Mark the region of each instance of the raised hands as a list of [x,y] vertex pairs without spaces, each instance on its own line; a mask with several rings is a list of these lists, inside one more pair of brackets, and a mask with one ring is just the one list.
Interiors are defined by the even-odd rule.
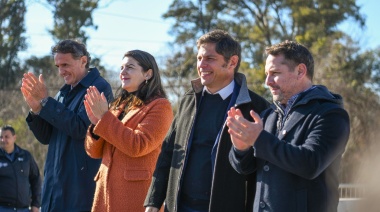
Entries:
[[40,74],[38,78],[33,74],[33,73],[29,72],[24,74],[22,80],[21,91],[23,95],[25,100],[33,112],[35,113],[40,111],[42,107],[40,103],[40,101],[44,98],[48,97],[48,91],[43,78],[41,74]]
[[251,110],[250,113],[251,116],[254,120],[254,122],[251,122],[245,119],[239,109],[231,108],[228,112],[227,122],[227,126],[230,127],[228,131],[231,137],[232,142],[235,148],[239,150],[246,150],[253,146],[260,133],[263,129],[263,124],[261,119],[258,114]]
[[100,93],[99,92],[95,86],[90,86],[87,90],[87,94],[85,95],[85,99],[84,103],[87,114],[92,124],[97,124],[97,123],[108,110],[108,103],[106,98],[103,93],[104,92]]

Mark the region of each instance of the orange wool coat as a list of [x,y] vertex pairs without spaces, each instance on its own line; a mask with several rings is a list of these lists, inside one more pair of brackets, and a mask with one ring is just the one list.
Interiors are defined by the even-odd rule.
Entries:
[[[98,172],[95,178],[96,184],[96,188],[92,210],[96,212],[115,212],[119,211],[134,212],[144,211],[145,209],[143,205],[152,177],[158,156],[161,150],[161,145],[173,119],[173,112],[169,101],[163,98],[159,98],[142,107],[130,110],[120,122],[118,118],[122,110],[111,110],[105,113],[99,122],[95,126],[91,125],[86,135],[85,148],[88,155],[93,158],[102,158],[102,162]],[[97,140],[91,134],[91,130],[95,134],[101,137]]]

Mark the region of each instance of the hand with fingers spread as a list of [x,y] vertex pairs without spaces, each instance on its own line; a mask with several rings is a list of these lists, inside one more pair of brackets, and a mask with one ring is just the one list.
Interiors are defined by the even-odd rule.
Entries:
[[227,125],[229,128],[228,132],[230,132],[231,140],[235,148],[242,151],[247,149],[253,146],[260,133],[263,129],[263,124],[261,119],[259,115],[252,110],[250,112],[251,117],[254,119],[254,122],[251,122],[244,118],[240,110],[232,107],[228,112]]
[[40,74],[38,78],[32,73],[30,72],[24,74],[22,80],[21,91],[23,95],[25,100],[33,112],[39,112],[41,109],[40,101],[44,98],[48,97],[48,91],[43,78]]
[[87,90],[87,94],[85,95],[85,99],[84,103],[87,114],[92,124],[96,124],[108,110],[108,103],[106,98],[103,92],[101,93],[99,92],[95,86],[90,86]]

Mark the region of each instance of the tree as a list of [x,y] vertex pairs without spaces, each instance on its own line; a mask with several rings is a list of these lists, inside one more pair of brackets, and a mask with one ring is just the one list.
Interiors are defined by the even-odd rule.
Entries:
[[228,31],[241,42],[243,49],[243,61],[249,62],[250,66],[247,72],[255,72],[255,79],[252,79],[256,89],[261,90],[262,84],[258,80],[262,82],[264,79],[264,75],[262,71],[264,58],[263,54],[265,47],[284,40],[291,40],[295,39],[307,46],[311,47],[315,44],[329,46],[324,40],[327,36],[333,36],[339,39],[343,33],[336,29],[336,25],[351,17],[361,25],[364,25],[364,19],[359,12],[359,8],[353,0],[343,2],[336,0],[318,2],[311,0],[304,1],[296,0],[278,1],[280,0],[262,1],[238,0],[218,1],[220,0],[200,0],[196,1],[188,0],[174,0],[170,6],[168,12],[163,15],[163,18],[171,18],[175,20],[170,32],[175,38],[174,45],[182,46],[185,49],[191,47],[195,50],[195,41],[201,35],[215,28],[224,29]]
[[47,0],[48,3],[53,6],[54,20],[54,28],[50,32],[56,41],[70,38],[75,40],[75,38],[81,40],[85,44],[86,44],[88,37],[83,29],[85,27],[92,27],[97,30],[97,25],[94,25],[92,17],[92,13],[98,6],[99,0],[73,0],[69,1],[63,0]]
[[214,28],[216,23],[218,13],[222,10],[218,0],[211,0],[208,4],[204,4],[204,0],[192,1],[175,0],[170,6],[169,11],[162,16],[165,18],[174,18],[177,20],[169,32],[175,36],[175,41],[169,45],[173,48],[173,55],[169,55],[164,67],[162,70],[168,92],[172,94],[176,101],[187,89],[191,88],[188,82],[191,79],[196,78],[196,48],[195,44],[198,37]]
[[17,82],[21,75],[20,65],[17,56],[18,52],[27,48],[26,39],[23,34],[25,31],[24,17],[26,10],[25,2],[22,0],[0,0],[0,67],[0,89],[3,89],[13,87]]

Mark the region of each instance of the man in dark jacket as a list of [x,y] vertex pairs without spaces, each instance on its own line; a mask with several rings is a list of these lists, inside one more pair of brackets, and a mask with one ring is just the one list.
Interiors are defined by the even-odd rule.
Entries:
[[21,148],[15,144],[16,138],[16,134],[14,128],[8,125],[4,125],[0,131],[0,212],[6,212],[10,211],[29,212],[29,206],[32,212],[38,212],[39,210],[41,198],[41,181],[39,169],[33,157],[28,151]]
[[255,122],[244,119],[239,109],[231,109],[228,113],[227,123],[233,144],[230,154],[230,161],[232,165],[239,173],[244,174],[256,173],[257,177],[256,192],[253,207],[255,212],[262,211],[280,212],[285,211],[320,212],[336,212],[339,199],[338,190],[338,175],[341,156],[344,151],[350,133],[349,117],[343,106],[342,96],[329,92],[325,86],[312,84],[314,66],[313,57],[307,48],[295,42],[286,41],[266,49],[268,56],[266,61],[265,72],[267,76],[266,83],[272,93],[274,104],[261,114],[261,119],[255,112],[250,113]]
[[241,52],[240,44],[231,37],[228,33],[221,30],[216,30],[203,35],[197,42],[198,51],[197,60],[198,79],[192,81],[192,89],[185,94],[179,105],[178,111],[165,140],[156,167],[148,194],[145,201],[146,211],[159,211],[165,200],[165,211],[175,212],[176,211],[218,212],[247,211],[247,184],[255,180],[252,175],[241,175],[234,171],[228,161],[228,153],[232,145],[225,123],[228,109],[233,106],[241,109],[248,119],[250,109],[260,113],[269,105],[267,101],[247,88],[245,76],[237,72],[240,64]]
[[90,122],[88,118],[83,104],[84,96],[89,86],[94,86],[101,92],[103,92],[109,101],[113,98],[111,87],[107,81],[101,77],[99,71],[95,68],[89,68],[90,58],[85,46],[77,41],[69,40],[63,40],[52,48],[55,64],[58,68],[59,75],[63,77],[65,84],[54,98],[48,96],[48,91],[41,74],[38,79],[34,74],[30,73],[24,74],[21,90],[27,103],[31,109],[26,119],[28,126],[40,143],[49,145],[44,173],[44,180],[42,192],[42,211],[90,211],[92,204],[95,188],[94,177],[98,170],[101,160],[89,158],[84,149],[84,139]]

